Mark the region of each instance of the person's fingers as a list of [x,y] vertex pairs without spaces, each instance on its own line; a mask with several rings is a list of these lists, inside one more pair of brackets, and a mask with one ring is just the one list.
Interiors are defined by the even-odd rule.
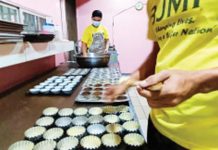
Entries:
[[106,99],[110,100],[114,99],[115,95],[115,92],[112,90],[105,92],[103,96],[104,99]]
[[122,85],[115,85],[117,86],[112,86],[108,87],[104,93],[104,99],[110,100],[114,100],[120,95],[124,93],[126,89],[126,87]]
[[159,104],[160,103],[154,102],[152,99],[151,101],[147,101],[149,106],[152,108],[161,108],[163,106]]
[[148,98],[152,98],[152,96],[151,92],[146,90],[140,89],[138,89],[138,93],[142,96]]
[[114,100],[115,99],[105,99],[108,100],[103,103],[107,104],[112,104]]
[[104,94],[107,95],[111,95],[115,92],[111,89],[107,89],[109,90],[106,90]]
[[167,105],[170,107],[174,107],[178,105],[182,102],[182,99],[178,98],[175,98],[171,100],[169,102],[169,99]]
[[104,100],[105,99],[113,101],[114,100],[118,97],[117,94],[118,96],[116,88],[114,88],[110,87],[109,89],[108,87],[103,96]]
[[151,76],[144,80],[138,83],[138,85],[142,87],[143,88],[145,88],[159,83],[164,81],[164,80],[168,79],[170,75],[169,71],[163,71],[159,73]]
[[142,81],[137,82],[137,85],[140,87],[147,87],[148,82],[147,84],[146,80],[142,80]]
[[167,102],[163,99],[161,100],[147,100],[148,104],[151,108],[158,108],[171,107],[176,106],[171,104],[172,103]]
[[157,108],[170,107],[174,107],[181,103],[182,101],[178,98],[177,98],[173,95],[161,95],[161,93],[159,92],[153,92],[146,90],[140,88],[140,87],[136,89],[138,90],[138,91],[141,96],[146,97],[148,103],[151,108]]
[[105,92],[105,95],[113,95],[113,94],[115,91],[116,87],[112,86],[111,86],[107,88]]
[[147,101],[150,107],[155,108],[159,108],[170,107],[174,107],[180,104],[182,101],[180,98],[169,98],[171,97],[168,98],[155,100],[151,99],[147,99]]
[[115,100],[115,96],[113,95],[103,95],[103,99],[110,101],[111,101]]
[[161,96],[159,91],[153,92],[148,90],[142,89],[137,89],[139,94],[142,96],[147,98],[148,99],[152,99],[154,100],[159,99],[164,97],[162,96]]
[[136,87],[137,91],[142,90],[141,86],[137,85]]
[[148,83],[152,84],[156,84],[165,80],[169,78],[170,74],[170,72],[168,71],[163,71],[155,75],[150,79],[146,80]]

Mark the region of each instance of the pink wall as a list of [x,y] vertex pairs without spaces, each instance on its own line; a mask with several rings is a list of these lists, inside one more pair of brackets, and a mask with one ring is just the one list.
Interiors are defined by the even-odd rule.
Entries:
[[[116,17],[115,16],[114,33],[114,43],[119,54],[119,60],[122,73],[128,73],[132,72],[137,69],[144,60],[150,51],[153,43],[146,38],[147,34],[147,25],[148,20],[146,10],[146,5],[142,11],[136,11],[134,7],[130,9]],[[103,24],[108,28],[111,40],[112,38],[112,24],[113,16],[121,11],[130,7],[134,5],[134,4],[139,1],[135,0],[81,0],[77,0],[77,15],[78,33],[78,37],[80,40],[84,29],[91,23],[91,14],[93,10],[98,9],[102,10],[104,15],[103,20]],[[145,4],[147,0],[142,0]],[[112,44],[112,39],[111,42]]]
[[[60,0],[35,0],[37,1],[31,0],[4,0],[4,1],[15,4],[15,5],[17,4],[25,8],[27,8],[43,14],[48,16],[52,17],[53,21],[53,22],[57,27],[58,25],[60,29],[62,29],[63,24],[62,26],[61,9],[61,5]],[[61,54],[57,54],[56,57],[55,62],[57,67],[60,63],[67,61],[66,60],[64,55],[63,53]],[[63,31],[61,30],[62,33],[63,36]]]
[[[35,78],[35,77],[55,68],[58,65],[66,60],[65,57],[67,57],[63,54],[59,54],[55,56],[51,56],[44,58],[35,60],[19,64],[3,68],[0,69],[0,79],[4,79],[0,81],[0,94],[8,90],[13,87],[22,83],[28,80]],[[52,16],[54,24],[57,26],[62,26],[61,16],[60,5],[60,0],[39,0],[35,1],[31,0],[3,0],[6,2],[30,9],[48,16]],[[8,46],[10,48],[5,53],[12,51],[12,47]]]
[[38,12],[52,17],[53,20],[55,25],[57,25],[61,26],[61,17],[60,4],[60,0],[4,0],[7,2],[11,2],[17,4],[26,8],[28,8],[34,10]]

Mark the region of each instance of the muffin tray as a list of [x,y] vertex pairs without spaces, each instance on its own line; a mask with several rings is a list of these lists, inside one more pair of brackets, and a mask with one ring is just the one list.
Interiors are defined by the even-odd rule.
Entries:
[[[108,103],[108,100],[104,99],[104,94],[107,89],[109,86],[118,84],[121,75],[120,71],[116,68],[96,68],[92,69],[90,74],[85,82],[82,87],[82,89],[78,96],[76,97],[75,101],[81,103]],[[124,103],[129,101],[129,97],[127,93],[123,93],[125,94],[119,96],[118,98],[113,101],[113,103]]]
[[[41,129],[40,134],[38,134],[36,129],[32,134],[30,129],[26,129],[30,133],[25,132],[25,139],[23,140],[29,141],[33,143],[35,147],[40,145],[38,143],[43,143],[42,141],[50,139],[56,142],[56,145],[53,144],[55,150],[60,146],[63,141],[78,141],[73,143],[66,143],[63,145],[72,145],[71,149],[83,150],[90,149],[84,146],[96,143],[92,141],[93,140],[100,140],[100,145],[93,149],[98,150],[112,149],[123,150],[130,149],[147,150],[146,144],[144,138],[140,132],[140,126],[134,131],[130,131],[126,128],[125,128],[124,124],[130,122],[134,122],[137,124],[139,123],[133,119],[137,117],[135,117],[130,109],[127,105],[121,105],[117,106],[109,106],[89,108],[84,107],[73,110],[73,114],[64,117],[59,115],[59,109],[54,107],[47,108],[43,111],[42,116],[38,119],[34,125],[35,127],[43,125],[42,122],[43,118],[53,118],[52,122],[42,127],[46,129],[43,134]],[[97,124],[91,123],[93,116],[95,109],[104,120]],[[106,144],[104,143],[111,144],[111,138],[107,138],[109,133],[115,134],[117,138],[120,137],[117,142],[116,140],[113,141],[117,144],[112,146],[106,146]],[[114,121],[113,117],[118,118],[116,124],[120,126],[119,132],[115,132],[114,128],[110,128],[108,127],[115,124],[109,124],[110,121]],[[119,118],[122,113],[129,113],[133,115],[132,120],[122,120],[122,118]],[[87,118],[85,122],[80,126],[75,126],[75,118],[79,118],[79,117],[83,118]],[[137,139],[131,139],[131,136],[129,134],[135,134],[141,137],[141,145],[137,145],[137,143],[140,143]],[[127,142],[134,140],[136,141],[135,145]],[[36,137],[29,138],[28,135],[36,135]],[[17,142],[11,145],[10,147],[15,147]],[[83,116],[78,116],[80,110]],[[131,140],[125,140],[127,138],[127,134]],[[73,139],[65,139],[70,137],[74,137]],[[38,123],[41,118],[41,124]],[[46,123],[46,119],[44,119],[44,123]],[[99,111],[100,108],[103,111]],[[68,122],[65,122],[67,118]],[[53,140],[52,137],[56,137]],[[74,134],[75,131],[77,134]],[[90,142],[89,139],[92,139]],[[74,136],[73,135],[78,135]]]
[[121,75],[120,71],[116,68],[93,68],[88,78],[84,84],[84,86],[88,86],[94,84],[113,84],[113,85],[118,83],[121,76]]
[[[79,94],[76,98],[75,100],[76,102],[87,103],[108,103],[108,100],[104,99],[104,94],[107,89],[111,84],[89,84],[89,86],[83,86],[83,87]],[[121,103],[128,102],[130,100],[128,95],[129,94],[125,93],[124,94],[117,97],[118,98],[114,100],[113,103]]]
[[83,77],[83,76],[53,76],[42,82],[32,88],[28,90],[27,94],[30,95],[60,95],[67,96],[72,94],[74,90],[79,84],[81,81]]
[[81,76],[85,76],[88,75],[91,69],[85,68],[84,69],[80,68],[75,68],[71,69],[62,75],[67,76],[79,76],[77,75]]

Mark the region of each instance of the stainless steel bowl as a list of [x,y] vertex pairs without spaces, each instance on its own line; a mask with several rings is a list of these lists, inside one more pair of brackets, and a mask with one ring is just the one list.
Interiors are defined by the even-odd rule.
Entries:
[[86,56],[81,55],[83,54],[77,54],[76,56],[76,60],[79,66],[85,68],[101,67],[107,67],[110,57],[110,54],[100,54],[90,53]]

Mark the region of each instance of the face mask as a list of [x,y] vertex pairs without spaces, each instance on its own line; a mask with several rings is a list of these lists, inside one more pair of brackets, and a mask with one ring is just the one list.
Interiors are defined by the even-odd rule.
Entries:
[[94,21],[93,19],[92,25],[96,27],[100,26],[101,22],[99,21]]

